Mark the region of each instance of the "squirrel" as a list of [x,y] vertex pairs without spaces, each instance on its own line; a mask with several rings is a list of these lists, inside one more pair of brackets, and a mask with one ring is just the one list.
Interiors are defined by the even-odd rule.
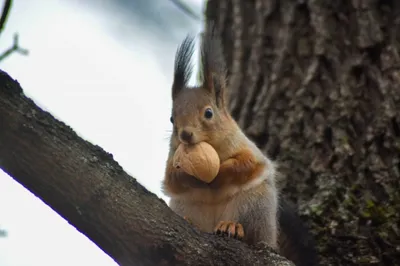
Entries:
[[[184,218],[201,231],[223,235],[241,240],[251,245],[262,241],[297,265],[317,266],[317,257],[313,240],[300,218],[287,202],[281,199],[276,183],[277,165],[264,154],[243,132],[228,110],[227,83],[227,70],[223,56],[222,45],[215,29],[212,24],[203,35],[200,47],[200,60],[201,64],[200,75],[201,85],[190,87],[188,84],[192,74],[191,58],[194,52],[194,37],[188,35],[178,47],[175,57],[172,90],[172,113],[170,119],[173,127],[162,187],[163,193],[170,197],[169,207],[176,213]],[[173,156],[180,143],[192,145],[205,141],[217,151],[221,162],[218,174],[212,182],[206,183],[173,166]]]

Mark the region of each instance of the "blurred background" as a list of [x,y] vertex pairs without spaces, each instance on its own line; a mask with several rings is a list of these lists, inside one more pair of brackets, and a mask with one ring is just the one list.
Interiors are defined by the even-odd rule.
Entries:
[[[166,200],[160,190],[168,149],[169,133],[171,129],[169,118],[171,105],[170,94],[175,50],[187,33],[196,34],[202,30],[204,2],[200,0],[35,0],[13,0],[6,25],[0,35],[0,68],[19,81],[25,93],[34,100],[36,104],[73,128],[81,137],[98,145],[114,155],[114,159],[130,174],[149,190]],[[64,265],[117,265],[113,260],[50,208],[6,174],[0,170],[0,266]],[[18,36],[20,51],[4,56],[15,40],[15,32]],[[6,1],[2,0],[1,9]]]

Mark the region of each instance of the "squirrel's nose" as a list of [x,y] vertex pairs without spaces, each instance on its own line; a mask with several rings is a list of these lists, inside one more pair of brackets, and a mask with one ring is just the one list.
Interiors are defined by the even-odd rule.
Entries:
[[189,143],[192,141],[193,133],[192,131],[184,130],[182,130],[180,134],[180,138],[182,142],[183,141]]

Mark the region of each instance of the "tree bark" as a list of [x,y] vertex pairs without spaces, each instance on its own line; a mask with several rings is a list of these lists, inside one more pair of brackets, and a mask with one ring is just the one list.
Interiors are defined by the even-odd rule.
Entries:
[[199,232],[177,215],[160,199],[140,185],[136,180],[128,175],[113,159],[112,155],[82,139],[69,127],[35,105],[33,101],[25,96],[20,86],[4,72],[0,70],[0,168],[42,200],[95,243],[120,265],[253,265],[294,265],[262,244],[250,247],[236,240]]
[[400,265],[400,230],[398,222],[400,218],[400,75],[400,1],[378,0],[333,1],[329,0],[280,0],[208,0],[206,11],[207,21],[213,20],[221,31],[225,55],[229,68],[229,88],[231,92],[230,108],[242,128],[269,155],[280,163],[280,169],[285,178],[282,182],[283,195],[298,203],[300,213],[310,225],[316,237],[322,265]]

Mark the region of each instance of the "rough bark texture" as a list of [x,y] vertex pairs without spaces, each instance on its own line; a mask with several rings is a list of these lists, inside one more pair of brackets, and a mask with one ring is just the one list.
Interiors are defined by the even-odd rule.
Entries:
[[231,76],[229,80],[232,97],[230,108],[241,126],[267,154],[280,162],[280,168],[285,178],[282,182],[283,194],[298,203],[300,213],[310,225],[318,242],[322,265],[400,265],[400,191],[400,57],[400,1],[356,0],[302,0],[208,0],[206,14],[208,20],[212,19],[220,29]]
[[20,86],[5,73],[0,70],[0,168],[41,199],[96,244],[121,266],[161,265],[294,265],[262,244],[250,247],[236,240],[199,232],[170,210],[164,202],[139,184],[131,177],[113,160],[112,155],[82,139],[73,132],[73,130],[36,106],[33,101],[24,95]]

